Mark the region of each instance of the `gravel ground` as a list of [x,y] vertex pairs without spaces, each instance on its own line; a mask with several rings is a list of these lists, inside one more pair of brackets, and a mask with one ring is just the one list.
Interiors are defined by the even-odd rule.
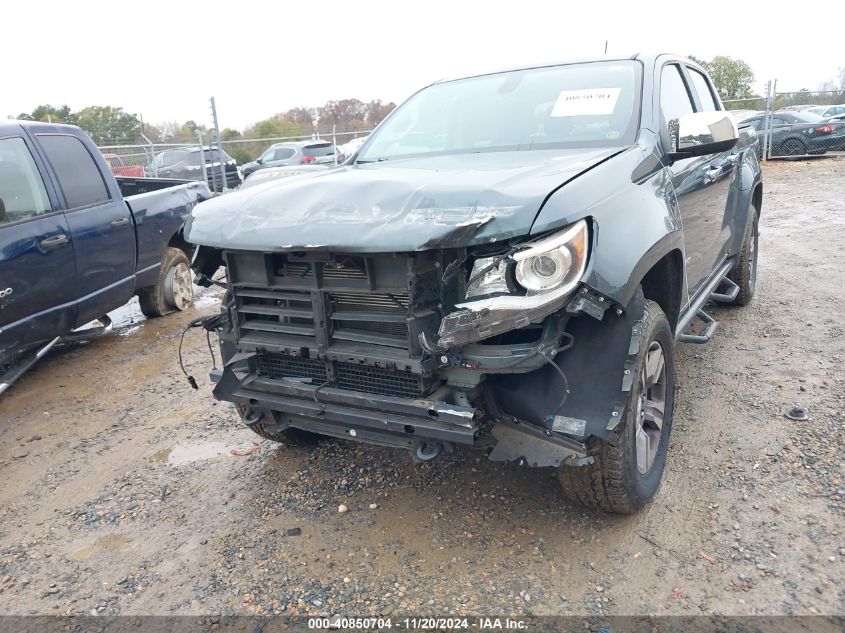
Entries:
[[[177,369],[176,348],[181,330],[196,313],[216,310],[208,298],[194,312],[149,322],[124,313],[119,331],[101,340],[55,351],[0,401],[0,612],[7,614],[537,614],[845,614],[845,489],[842,428],[845,421],[845,318],[842,295],[845,284],[845,160],[768,163],[762,220],[758,296],[749,308],[714,310],[722,326],[711,345],[681,348],[674,434],[663,485],[654,503],[634,517],[615,517],[571,507],[562,500],[553,472],[492,463],[465,449],[425,465],[414,465],[405,453],[327,439],[315,448],[277,446],[243,429],[230,405],[212,400],[207,375],[210,362],[203,335],[194,330],[186,336],[186,363],[201,385],[193,392]],[[783,414],[796,404],[808,408],[809,421],[792,421]]]

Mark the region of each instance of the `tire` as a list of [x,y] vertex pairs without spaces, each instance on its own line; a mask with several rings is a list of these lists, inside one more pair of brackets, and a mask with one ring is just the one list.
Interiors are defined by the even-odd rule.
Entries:
[[737,296],[729,305],[743,306],[748,305],[754,297],[756,286],[758,250],[758,219],[756,209],[752,206],[749,211],[753,214],[746,231],[737,264],[726,277],[739,286],[740,290]]
[[273,418],[269,419],[265,416],[254,422],[248,422],[244,416],[246,409],[245,405],[235,404],[235,407],[244,422],[249,429],[258,435],[266,439],[286,445],[301,446],[314,446],[319,442],[320,435],[292,427],[281,429]]
[[177,248],[167,247],[164,252],[157,281],[153,287],[142,289],[138,294],[141,311],[147,317],[159,317],[174,312],[186,310],[193,305],[193,286],[189,259],[183,251]]
[[[558,473],[564,496],[569,500],[590,508],[600,509],[611,513],[634,514],[653,498],[658,489],[664,468],[671,431],[675,384],[674,339],[670,325],[659,305],[653,301],[645,300],[642,339],[636,360],[635,377],[623,413],[622,419],[606,440],[593,439],[594,464],[582,466],[562,466]],[[654,406],[648,414],[644,402],[658,403],[661,398],[663,403],[662,421],[658,420]],[[657,380],[649,384],[647,369]],[[640,398],[645,390],[650,399]],[[642,430],[642,439],[638,439],[638,430]],[[661,355],[663,363],[661,369],[659,362]]]
[[807,148],[806,144],[803,140],[796,138],[791,138],[784,141],[781,145],[781,151],[780,155],[787,156],[799,156],[807,154]]

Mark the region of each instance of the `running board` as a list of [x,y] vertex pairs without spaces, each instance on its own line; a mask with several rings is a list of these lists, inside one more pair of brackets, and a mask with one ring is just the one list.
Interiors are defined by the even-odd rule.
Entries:
[[739,286],[727,277],[722,280],[725,285],[726,283],[726,288],[724,292],[712,292],[709,298],[718,303],[730,303],[734,301],[738,295],[740,290]]
[[17,380],[58,343],[62,337],[57,337],[41,348],[24,354],[17,362],[0,377],[0,396]]
[[698,311],[697,315],[705,324],[704,330],[699,334],[695,334],[683,333],[677,337],[678,342],[699,344],[703,344],[709,342],[714,334],[718,326],[718,322],[710,315],[702,309]]
[[[739,292],[739,287],[726,277],[733,266],[733,262],[725,262],[693,303],[680,319],[676,329],[676,341],[683,343],[705,344],[711,340],[718,326],[718,322],[710,315],[704,311],[703,306],[710,299],[720,303],[727,303],[735,299]],[[696,315],[706,324],[704,330],[698,334],[686,333]],[[718,292],[717,288],[724,283],[728,285],[724,292]]]

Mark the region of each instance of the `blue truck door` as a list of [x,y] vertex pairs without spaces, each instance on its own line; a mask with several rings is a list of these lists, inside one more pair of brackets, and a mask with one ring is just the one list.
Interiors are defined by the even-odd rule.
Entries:
[[58,186],[64,199],[67,219],[74,245],[77,268],[78,327],[129,301],[134,291],[136,256],[135,228],[131,213],[119,192],[106,184],[114,181],[111,175],[107,181],[101,169],[105,164],[102,160],[97,161],[92,154],[97,148],[89,147],[78,137],[68,134],[38,134],[36,138],[58,181]]
[[40,160],[34,155],[24,136],[7,136],[0,139],[0,199],[3,203],[0,209],[0,356],[35,343],[52,339],[73,328],[76,318],[75,292],[76,272],[72,238],[66,219],[48,193],[48,188],[39,170]]
[[[668,169],[677,198],[684,232],[686,276],[690,298],[702,286],[713,270],[714,249],[721,227],[727,201],[730,167],[715,163],[719,154],[700,157],[681,159],[673,163]],[[677,119],[696,110],[696,104],[679,65],[672,63],[664,66],[661,72],[660,101],[661,116],[663,121]]]

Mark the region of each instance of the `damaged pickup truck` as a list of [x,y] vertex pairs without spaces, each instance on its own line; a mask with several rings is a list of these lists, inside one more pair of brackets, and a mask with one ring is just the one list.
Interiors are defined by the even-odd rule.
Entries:
[[484,449],[491,459],[558,468],[566,497],[613,512],[633,513],[655,495],[664,467],[672,422],[676,343],[709,341],[717,323],[703,308],[708,300],[744,306],[754,295],[762,185],[754,135],[739,134],[704,70],[687,59],[662,54],[531,67],[436,83],[416,93],[379,126],[359,151],[340,168],[258,186],[198,205],[185,227],[187,240],[200,245],[193,267],[207,279],[223,263],[228,273],[222,312],[204,324],[219,335],[224,365],[212,371],[216,398],[234,402],[244,422],[259,435],[285,443],[318,434],[407,449],[417,460],[429,460],[457,443]]

